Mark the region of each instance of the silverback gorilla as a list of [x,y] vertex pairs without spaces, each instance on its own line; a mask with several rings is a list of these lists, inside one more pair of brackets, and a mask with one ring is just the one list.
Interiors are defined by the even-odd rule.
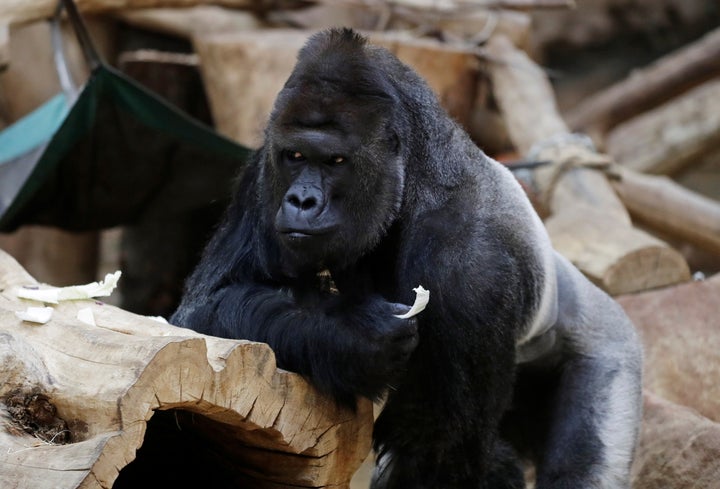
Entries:
[[[358,395],[377,400],[388,392],[385,406],[374,427],[374,442],[378,457],[372,488],[472,489],[524,488],[520,456],[537,463],[537,489],[627,488],[641,413],[641,348],[631,323],[617,304],[552,249],[544,227],[510,172],[481,152],[441,108],[435,96],[419,76],[389,53],[348,29],[334,29],[314,35],[299,53],[297,65],[277,98],[266,129],[264,143],[240,176],[233,203],[186,285],[186,294],[171,321],[207,334],[266,342],[274,349],[279,367],[298,372],[343,404],[353,406]],[[431,291],[426,310],[408,320],[395,317],[407,311],[419,284]]]

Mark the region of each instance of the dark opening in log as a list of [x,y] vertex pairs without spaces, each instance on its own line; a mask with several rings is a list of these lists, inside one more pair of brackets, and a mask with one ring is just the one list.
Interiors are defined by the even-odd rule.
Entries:
[[155,413],[149,422],[143,444],[136,454],[136,459],[120,471],[112,489],[136,489],[166,487],[177,489],[194,489],[200,487],[210,487],[219,489],[245,487],[262,488],[299,487],[316,487],[312,480],[307,480],[307,486],[296,485],[303,480],[302,474],[310,459],[317,457],[286,452],[277,442],[277,435],[270,430],[246,430],[213,420],[206,416],[186,410],[172,409]]
[[121,470],[112,489],[130,489],[150,487],[171,487],[177,489],[204,487],[224,488],[233,486],[234,473],[242,469],[241,463],[230,463],[224,449],[196,428],[194,418],[200,419],[202,416],[180,410],[156,412],[148,423],[147,430],[143,444],[136,454],[135,460]]

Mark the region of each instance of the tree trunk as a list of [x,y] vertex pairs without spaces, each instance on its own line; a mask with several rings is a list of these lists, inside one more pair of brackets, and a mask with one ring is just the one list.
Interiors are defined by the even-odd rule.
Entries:
[[[312,31],[284,29],[273,30],[220,33],[200,33],[194,37],[194,44],[200,58],[200,63],[216,125],[223,134],[249,147],[261,145],[262,133],[275,99],[294,67],[298,50],[305,44]],[[372,33],[370,37],[371,42],[386,47],[423,76],[451,115],[461,122],[468,122],[471,114],[478,72],[475,54],[470,50],[456,48],[428,39],[420,40],[391,33]]]

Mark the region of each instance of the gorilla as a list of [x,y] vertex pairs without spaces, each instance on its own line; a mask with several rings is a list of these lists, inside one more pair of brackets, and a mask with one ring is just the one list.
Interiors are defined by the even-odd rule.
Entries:
[[[538,489],[627,488],[641,413],[641,349],[635,330],[621,308],[553,249],[540,219],[509,170],[484,154],[442,108],[425,82],[393,55],[349,29],[333,29],[313,35],[299,53],[296,66],[278,96],[264,134],[264,142],[238,178],[235,196],[196,269],[187,281],[184,297],[171,322],[207,334],[269,343],[281,368],[297,372],[342,404],[353,407],[358,396],[386,402],[373,430],[377,458],[372,488],[416,489],[525,488],[520,460],[535,463]],[[403,318],[419,284],[431,292],[426,309],[415,317]]]

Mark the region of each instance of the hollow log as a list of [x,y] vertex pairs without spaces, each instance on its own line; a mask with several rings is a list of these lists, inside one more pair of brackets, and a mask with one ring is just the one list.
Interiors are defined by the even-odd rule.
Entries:
[[[0,488],[35,489],[173,487],[237,487],[270,488],[293,487],[347,487],[352,474],[369,452],[373,411],[369,401],[359,402],[357,414],[340,408],[331,400],[317,392],[298,375],[277,369],[273,352],[265,344],[208,337],[130,313],[95,300],[64,301],[54,306],[52,319],[44,325],[21,321],[14,313],[38,303],[16,298],[19,287],[39,285],[8,255],[0,251],[0,478]],[[96,327],[77,320],[78,310],[91,308]]]
[[607,135],[605,147],[607,152],[625,167],[630,168],[639,172],[671,175],[683,170],[697,161],[704,155],[720,147],[720,79],[707,82],[655,108],[614,127]]
[[574,130],[580,130],[591,134],[598,140],[611,128],[623,121],[648,110],[720,74],[720,29],[716,29],[697,41],[673,52],[661,58],[643,69],[635,71],[627,78],[595,94],[573,108],[567,115],[568,124]]
[[[618,294],[658,287],[689,279],[689,268],[681,255],[663,242],[632,226],[630,216],[602,172],[585,168],[575,168],[559,174],[559,179],[554,180],[555,167],[547,171],[539,170],[535,172],[542,193],[549,196],[547,203],[551,214],[545,223],[555,248],[577,266],[588,278],[611,294]],[[486,47],[490,61],[487,66],[492,81],[494,94],[506,123],[511,140],[521,153],[535,152],[534,158],[558,162],[569,161],[590,162],[606,159],[575,141],[558,113],[553,92],[545,75],[540,68],[502,36],[493,36]]]

